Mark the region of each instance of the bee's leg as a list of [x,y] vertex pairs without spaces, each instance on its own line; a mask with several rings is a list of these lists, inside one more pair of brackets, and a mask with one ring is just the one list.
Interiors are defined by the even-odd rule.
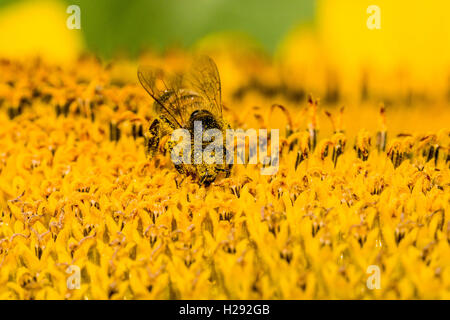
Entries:
[[175,164],[174,166],[177,171],[181,174],[185,174],[183,173],[185,172],[182,164]]
[[162,139],[173,132],[174,128],[170,124],[166,118],[160,116],[153,121],[149,128],[148,132],[145,136],[145,140],[146,150],[148,155],[153,156],[158,153],[160,144],[164,145],[167,141]]
[[225,170],[226,172],[226,178],[227,178],[231,175],[231,171],[233,166],[233,164],[228,164]]
[[197,167],[197,174],[199,178],[199,182],[200,184],[205,186],[206,187],[216,180],[217,177],[220,173],[222,168],[221,168],[216,165],[207,165],[203,164],[199,167]]
[[201,177],[199,182],[206,187],[210,185],[215,179],[216,178],[216,174],[210,174],[207,169],[206,171]]
[[228,178],[231,174],[231,170],[233,165],[231,164],[229,164],[224,167],[218,167],[215,169],[218,173],[219,172],[225,173],[225,178]]
[[160,119],[158,118],[154,120],[150,126],[148,133],[145,138],[146,154],[150,156],[154,156],[158,151],[158,148],[161,136],[161,126]]

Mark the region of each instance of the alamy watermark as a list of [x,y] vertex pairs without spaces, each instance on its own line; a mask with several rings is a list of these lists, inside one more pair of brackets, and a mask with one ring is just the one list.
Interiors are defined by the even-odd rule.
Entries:
[[[227,129],[225,141],[222,131],[218,129],[208,129],[203,132],[202,121],[194,121],[193,141],[189,130],[181,128],[174,130],[171,136],[172,141],[178,141],[171,152],[171,160],[175,165],[182,164],[199,164],[203,163],[210,164],[227,164],[262,164],[261,175],[273,175],[278,171],[279,161],[279,129],[270,129],[270,156],[267,155],[268,133],[267,129],[259,129],[258,132],[254,129],[249,129],[245,131],[242,129]],[[203,150],[203,142],[211,142],[206,146]],[[248,150],[248,158],[246,155],[246,150]],[[248,145],[244,142],[248,139]],[[237,146],[235,153],[235,141]],[[224,140],[225,142],[225,150],[224,149]],[[194,156],[191,157],[193,151]]]
[[367,14],[371,14],[370,15],[367,20],[366,24],[368,29],[371,30],[377,29],[381,29],[381,10],[379,6],[375,5],[371,5],[366,9]]
[[375,265],[369,265],[365,273],[370,274],[366,282],[367,288],[371,290],[377,289],[381,289],[381,272],[379,266]]
[[65,272],[70,275],[67,278],[66,284],[68,289],[72,290],[81,288],[81,274],[80,267],[76,265],[69,265]]
[[71,5],[67,7],[66,12],[66,13],[71,15],[67,18],[66,23],[67,28],[72,30],[75,29],[81,29],[81,11],[79,6],[77,5]]

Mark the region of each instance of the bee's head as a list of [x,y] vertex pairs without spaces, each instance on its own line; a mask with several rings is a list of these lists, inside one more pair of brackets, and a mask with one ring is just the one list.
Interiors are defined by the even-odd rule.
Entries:
[[201,121],[203,130],[214,129],[220,129],[219,124],[211,112],[207,110],[202,109],[200,110],[196,110],[190,115],[189,124],[189,128],[194,131],[194,122],[197,121]]

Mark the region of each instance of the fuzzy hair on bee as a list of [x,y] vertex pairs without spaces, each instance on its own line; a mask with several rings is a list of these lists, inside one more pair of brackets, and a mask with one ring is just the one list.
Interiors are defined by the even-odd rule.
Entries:
[[[213,60],[205,55],[194,59],[193,63],[188,72],[172,75],[159,68],[141,66],[138,70],[138,77],[142,86],[154,100],[153,111],[157,116],[150,125],[145,139],[147,156],[152,157],[160,152],[160,144],[164,141],[163,149],[171,154],[176,144],[172,139],[165,139],[178,129],[185,129],[189,131],[191,139],[190,144],[194,145],[195,134],[194,129],[196,123],[200,122],[203,130],[218,129],[224,138],[227,129],[231,128],[227,121],[223,119],[222,110],[220,78],[217,67]],[[190,155],[183,155],[191,158],[190,163],[184,163],[174,164],[176,169],[180,173],[191,177],[199,183],[206,186],[210,184],[223,174],[226,178],[231,174],[232,164],[226,164],[224,159],[218,163],[209,164],[202,160],[201,155],[192,151]],[[217,142],[225,146],[225,140]],[[205,147],[207,143],[203,142],[201,147]]]

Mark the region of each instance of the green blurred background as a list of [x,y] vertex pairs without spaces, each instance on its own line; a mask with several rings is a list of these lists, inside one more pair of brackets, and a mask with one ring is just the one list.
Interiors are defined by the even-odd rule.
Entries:
[[[163,57],[183,55],[186,48],[209,53],[221,67],[221,77],[224,83],[239,83],[239,74],[243,78],[254,77],[276,86],[281,82],[325,97],[330,93],[358,100],[360,96],[369,96],[410,101],[412,96],[423,97],[427,95],[448,99],[450,95],[450,44],[449,40],[450,28],[450,2],[445,0],[428,1],[425,7],[422,0],[376,0],[380,18],[380,29],[368,28],[372,15],[366,11],[373,4],[372,0],[137,0],[0,0],[0,58],[13,59],[29,59],[37,56],[55,63],[70,64],[83,53],[92,52],[106,61],[110,60],[135,63],[139,53],[146,50],[141,59],[159,59],[157,53],[169,49],[179,49]],[[81,31],[66,27],[72,13],[65,10],[73,3],[81,8]],[[135,79],[135,66],[129,65],[129,73]],[[267,58],[276,68],[261,62]],[[265,71],[262,65],[268,66]]]
[[[191,45],[201,38],[212,33],[225,32],[234,32],[246,34],[253,38],[268,52],[274,52],[283,36],[298,23],[312,23],[314,18],[315,0],[279,0],[275,1],[245,0],[134,0],[130,1],[120,0],[65,0],[66,5],[75,4],[81,7],[81,28],[87,48],[104,57],[110,57],[118,52],[125,53],[134,56],[143,48],[151,48],[161,50],[174,45],[185,47]],[[0,0],[0,8],[9,4],[18,2],[21,0]]]

